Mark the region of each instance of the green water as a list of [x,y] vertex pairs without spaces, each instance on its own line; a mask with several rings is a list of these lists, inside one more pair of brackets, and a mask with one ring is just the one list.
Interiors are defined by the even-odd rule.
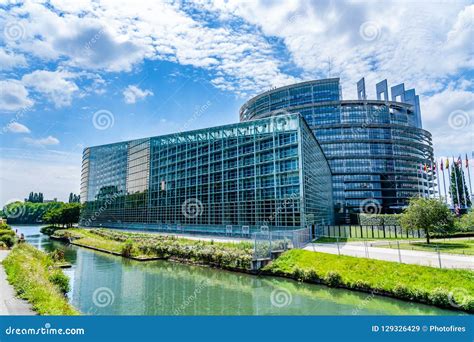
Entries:
[[435,307],[340,289],[334,289],[319,285],[305,284],[280,278],[255,276],[165,261],[140,262],[53,241],[39,232],[39,226],[12,226],[25,234],[27,241],[46,252],[61,247],[65,252],[66,259],[74,266],[64,271],[71,278],[71,290],[68,296],[72,304],[85,314],[100,315],[357,315],[424,315],[459,314],[459,312],[439,309]]

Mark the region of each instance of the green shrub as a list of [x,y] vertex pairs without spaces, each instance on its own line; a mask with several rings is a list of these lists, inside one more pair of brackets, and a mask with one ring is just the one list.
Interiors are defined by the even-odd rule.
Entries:
[[450,302],[450,297],[451,297],[450,293],[446,289],[440,288],[435,288],[430,294],[428,298],[432,304],[441,306],[445,306],[447,307],[451,305]]
[[131,239],[127,239],[129,240],[126,240],[122,248],[121,254],[126,257],[130,257],[132,254],[134,247],[133,242]]
[[311,269],[308,271],[307,272],[307,279],[314,282],[318,282],[318,283],[322,281],[323,280],[315,270]]
[[304,281],[310,279],[308,272],[301,268],[297,267],[296,267],[293,272],[293,275],[296,279],[297,280],[301,282],[302,281]]
[[406,299],[414,299],[413,296],[413,294],[410,288],[409,289],[406,285],[398,284],[394,287],[394,288],[392,292],[399,298]]
[[7,235],[11,236],[15,236],[15,232],[13,230],[9,229],[0,229],[0,236],[4,236]]
[[334,271],[330,271],[326,274],[325,279],[325,281],[328,286],[335,287],[340,286],[342,283],[342,278],[340,274],[338,272]]
[[367,290],[367,291],[371,289],[371,287],[369,283],[363,280],[359,279],[360,280],[355,281],[352,285],[353,288],[363,290]]
[[361,213],[363,214],[359,214],[359,221],[360,225],[371,225],[380,226],[384,225],[389,226],[399,226],[400,224],[400,219],[401,215],[399,214],[367,214]]
[[1,236],[0,237],[0,241],[2,241],[8,248],[12,247],[15,243],[15,237],[10,235],[3,235]]
[[50,282],[57,286],[61,293],[65,294],[70,291],[69,280],[69,278],[60,270],[55,270],[50,274],[48,278]]
[[65,252],[61,249],[57,249],[53,251],[49,253],[49,254],[53,261],[57,262],[59,261],[63,261],[65,258]]

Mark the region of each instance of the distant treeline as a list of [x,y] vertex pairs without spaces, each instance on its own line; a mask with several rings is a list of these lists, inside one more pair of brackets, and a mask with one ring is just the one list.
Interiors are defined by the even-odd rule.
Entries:
[[[80,196],[70,192],[69,199],[69,203],[55,201],[44,201],[43,193],[37,193],[31,192],[24,202],[18,201],[6,204],[0,212],[0,216],[6,218],[9,224],[32,224],[45,222],[59,224],[63,223],[68,224],[76,222],[75,215],[70,215],[71,208],[74,207],[73,212],[79,211],[80,205]],[[62,212],[67,213],[67,219],[62,219],[58,221],[58,213]],[[45,219],[45,214],[50,211],[50,215]],[[52,219],[57,222],[51,222]]]

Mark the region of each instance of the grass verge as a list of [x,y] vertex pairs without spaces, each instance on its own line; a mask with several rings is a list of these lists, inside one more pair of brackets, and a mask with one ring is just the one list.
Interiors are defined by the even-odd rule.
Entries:
[[[437,252],[438,250],[442,253],[459,254],[470,255],[474,255],[474,239],[457,239],[453,240],[432,240],[430,244],[424,242],[400,243],[400,249],[411,250],[427,251],[432,252]],[[373,247],[392,248],[398,248],[397,244],[392,243],[382,244],[376,245]]]
[[238,242],[240,243],[206,241],[189,239],[173,236],[169,236],[150,233],[138,233],[118,231],[106,229],[68,229],[56,231],[52,238],[67,239],[76,245],[92,248],[140,260],[165,259],[175,259],[188,262],[213,266],[226,269],[233,269],[246,270],[250,269],[252,257],[252,244],[247,242]]
[[340,287],[385,295],[411,301],[415,301],[452,309],[459,309],[469,312],[474,312],[474,272],[466,270],[438,269],[423,266],[403,264],[391,262],[346,256],[342,256],[302,250],[291,250],[286,252],[263,269],[263,273],[293,278],[297,280],[324,284],[334,287]]
[[80,313],[67,301],[64,293],[68,291],[69,287],[68,279],[61,270],[55,267],[55,263],[51,257],[47,254],[38,250],[29,244],[21,243],[14,247],[7,257],[3,262],[4,267],[7,275],[7,279],[16,291],[19,297],[27,300],[40,315],[76,315]]

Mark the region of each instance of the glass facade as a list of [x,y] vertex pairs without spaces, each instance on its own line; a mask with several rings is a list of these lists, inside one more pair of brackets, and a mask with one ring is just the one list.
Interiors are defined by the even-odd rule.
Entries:
[[80,225],[125,228],[172,230],[208,233],[226,233],[239,234],[265,229],[294,229],[314,224],[329,224],[333,222],[331,175],[329,165],[317,141],[303,118],[298,113],[206,129],[88,148],[84,149],[81,185],[81,198],[86,204],[81,216]]
[[434,191],[433,178],[419,166],[429,164],[433,159],[431,134],[421,128],[421,120],[418,97],[413,89],[405,91],[403,84],[392,87],[392,98],[399,101],[388,101],[388,87],[385,80],[377,84],[377,100],[367,100],[365,94],[365,84],[363,78],[358,84],[359,100],[342,100],[339,78],[305,82],[272,90],[252,98],[240,108],[240,120],[245,121],[291,113],[299,113],[304,117],[320,144],[330,164],[333,177],[333,193],[336,218],[338,223],[354,222],[356,213],[365,211],[384,213],[396,213],[406,206],[409,198],[416,195],[429,196]]

